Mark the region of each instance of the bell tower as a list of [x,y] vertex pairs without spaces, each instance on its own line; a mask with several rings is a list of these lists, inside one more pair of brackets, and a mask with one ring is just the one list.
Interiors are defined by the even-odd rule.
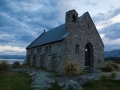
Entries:
[[66,17],[65,24],[70,24],[79,22],[78,21],[78,14],[75,10],[71,10],[67,12],[66,13]]

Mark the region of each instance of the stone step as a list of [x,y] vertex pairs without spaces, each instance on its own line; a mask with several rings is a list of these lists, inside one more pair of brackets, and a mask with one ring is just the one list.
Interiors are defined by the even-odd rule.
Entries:
[[86,67],[85,66],[84,70],[89,73],[90,73],[94,72],[94,68]]

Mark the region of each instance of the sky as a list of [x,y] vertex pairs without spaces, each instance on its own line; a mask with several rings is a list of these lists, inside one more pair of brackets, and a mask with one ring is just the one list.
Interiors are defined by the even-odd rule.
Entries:
[[8,54],[11,55],[15,54],[16,55],[25,55],[26,53],[26,47],[41,34],[44,30],[44,29],[48,31],[49,30],[58,26],[64,23],[65,23],[65,13],[70,10],[75,9],[78,13],[80,17],[84,12],[88,11],[92,18],[100,35],[105,46],[104,51],[108,51],[116,49],[120,49],[120,0],[0,0],[0,55]]

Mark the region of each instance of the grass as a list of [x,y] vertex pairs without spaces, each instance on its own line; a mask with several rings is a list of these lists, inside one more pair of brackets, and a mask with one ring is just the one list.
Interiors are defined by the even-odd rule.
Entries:
[[89,81],[83,86],[84,90],[120,90],[120,80],[113,80],[107,79],[104,79],[96,81],[92,80]]
[[109,79],[113,79],[117,77],[118,72],[116,71],[112,71],[112,72],[108,74],[102,73],[100,76],[100,78]]
[[72,61],[66,60],[64,66],[65,75],[71,75],[69,76],[74,75],[76,75],[81,73],[81,69],[78,64],[74,61]]
[[30,77],[26,74],[16,72],[8,71],[3,71],[5,72],[0,72],[0,90],[32,90],[34,89],[30,87],[31,81],[32,81]]
[[102,69],[102,71],[106,72],[110,72],[115,70],[119,70],[119,67],[117,63],[112,62],[109,62],[105,63],[104,67],[100,69]]
[[100,78],[105,78],[103,79],[110,78],[110,75],[102,73],[100,76]]

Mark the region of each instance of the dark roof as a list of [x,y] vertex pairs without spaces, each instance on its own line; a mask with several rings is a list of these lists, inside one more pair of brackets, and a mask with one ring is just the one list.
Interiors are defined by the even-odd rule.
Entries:
[[[46,32],[44,32],[36,39],[27,47],[27,49],[30,48],[42,45],[50,43],[57,41],[59,41],[67,37],[69,33],[67,32],[65,32],[65,24],[61,25],[57,27]],[[82,19],[85,14],[85,13],[80,17],[77,19],[80,21]]]
[[66,33],[65,30],[65,24],[61,25],[53,29],[46,32],[44,32],[35,40],[26,48],[31,48],[37,46],[42,45],[53,42],[61,40],[66,37],[68,37],[66,36],[70,33]]

